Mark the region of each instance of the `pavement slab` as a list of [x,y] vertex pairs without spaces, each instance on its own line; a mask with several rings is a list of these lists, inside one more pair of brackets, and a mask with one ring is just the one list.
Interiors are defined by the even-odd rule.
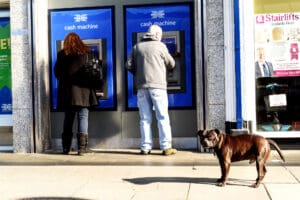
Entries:
[[277,152],[273,152],[267,164],[267,175],[258,189],[252,187],[257,175],[255,164],[249,165],[248,161],[233,163],[230,170],[228,182],[225,187],[216,186],[215,182],[220,176],[220,169],[216,157],[211,153],[202,153],[191,151],[179,151],[176,155],[167,157],[161,155],[159,150],[154,150],[153,154],[145,156],[139,155],[139,150],[100,150],[96,153],[85,156],[69,155],[63,155],[55,153],[41,154],[26,154],[0,153],[0,200],[44,200],[48,199],[61,200],[67,199],[84,200],[177,200],[206,200],[220,199],[224,200],[241,199],[245,200],[250,199],[268,200],[281,199],[285,200],[296,199],[300,196],[300,151],[284,151],[287,160],[284,164],[277,156]]

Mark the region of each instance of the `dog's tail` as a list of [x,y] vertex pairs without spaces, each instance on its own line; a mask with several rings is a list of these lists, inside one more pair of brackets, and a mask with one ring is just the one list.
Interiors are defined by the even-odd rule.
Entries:
[[274,147],[280,156],[283,161],[285,162],[285,159],[282,153],[280,148],[277,144],[276,142],[271,139],[267,139],[270,144]]

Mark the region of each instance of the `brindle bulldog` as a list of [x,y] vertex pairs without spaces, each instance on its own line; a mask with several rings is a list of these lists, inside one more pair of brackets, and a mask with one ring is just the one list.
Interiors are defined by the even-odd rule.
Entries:
[[200,142],[203,147],[209,149],[213,149],[218,158],[221,169],[221,178],[217,180],[217,186],[225,186],[227,180],[231,162],[239,161],[244,160],[250,160],[250,164],[256,161],[256,167],[258,175],[254,187],[258,187],[263,179],[267,171],[265,165],[271,151],[270,144],[274,147],[279,154],[282,160],[285,162],[285,159],[279,147],[273,140],[265,138],[261,136],[253,134],[244,134],[236,136],[232,136],[224,133],[218,129],[212,129],[208,130],[199,130],[197,134],[198,134],[200,138]]

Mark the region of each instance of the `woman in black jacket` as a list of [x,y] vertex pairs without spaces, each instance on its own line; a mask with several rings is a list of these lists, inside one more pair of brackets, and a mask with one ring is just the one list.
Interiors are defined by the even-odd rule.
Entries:
[[87,47],[76,33],[70,33],[64,38],[63,49],[58,52],[57,59],[54,69],[55,75],[59,82],[58,87],[57,108],[65,113],[62,137],[63,154],[69,154],[72,142],[73,133],[72,129],[75,116],[77,114],[78,126],[77,134],[78,150],[78,156],[88,152],[87,144],[88,142],[88,122],[89,108],[93,106],[97,106],[98,102],[96,96],[95,89],[85,84],[88,80],[83,80],[80,76],[80,69],[84,66],[87,55],[92,51]]

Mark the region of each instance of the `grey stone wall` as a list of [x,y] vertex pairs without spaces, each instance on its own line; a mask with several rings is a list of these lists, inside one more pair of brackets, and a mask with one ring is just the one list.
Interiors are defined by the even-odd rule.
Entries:
[[206,128],[219,128],[225,131],[225,81],[224,50],[224,31],[223,8],[223,0],[206,0],[206,5],[204,5],[204,33],[205,59],[204,57],[205,62],[204,67],[205,67],[206,85]]
[[[50,136],[49,95],[49,70],[47,56],[48,58],[47,27],[47,1],[32,0],[33,2],[26,0],[14,0],[10,2],[11,28],[11,47],[12,51],[11,55],[12,59],[12,85],[13,107],[13,144],[14,152],[24,153],[35,152],[43,152],[50,148]],[[34,43],[31,38],[35,38]],[[35,27],[32,28],[33,23]],[[37,29],[40,28],[45,31]],[[34,37],[37,35],[41,37]],[[43,36],[40,35],[44,32]]]
[[12,91],[13,113],[13,142],[14,152],[25,153],[32,152],[32,144],[34,128],[33,125],[33,109],[32,100],[33,96],[32,83],[32,61],[31,50],[30,29],[28,21],[29,17],[28,0],[10,0],[11,38],[11,59],[12,81]]

